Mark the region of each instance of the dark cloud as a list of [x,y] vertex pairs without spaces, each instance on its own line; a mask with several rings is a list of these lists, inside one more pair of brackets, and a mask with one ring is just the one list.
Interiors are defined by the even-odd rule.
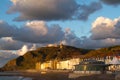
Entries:
[[64,37],[64,32],[59,25],[56,24],[49,26],[43,21],[30,21],[32,22],[27,22],[25,25],[20,28],[13,29],[15,28],[13,27],[8,24],[4,22],[1,22],[0,25],[0,37],[12,37],[14,41],[15,40],[21,41],[23,42],[36,43],[40,43],[44,44],[42,43],[46,44],[44,43],[50,44],[48,43],[53,43],[61,41]]
[[64,37],[64,33],[59,25],[53,25],[49,27],[47,25],[44,21],[34,21],[26,23],[26,25],[19,29],[18,28],[18,32],[13,38],[13,39],[25,42],[36,43],[54,43],[59,41],[63,39]]
[[87,38],[88,37],[84,37],[84,39],[83,37],[81,42],[82,44],[80,46],[81,48],[94,49],[106,47],[118,45],[120,45],[120,39],[109,38],[105,39],[98,40],[94,40],[89,37]]
[[2,37],[6,37],[13,36],[13,32],[16,31],[14,27],[9,25],[9,24],[3,21],[0,21],[0,39]]
[[74,32],[72,32],[69,28],[65,30],[65,37],[63,41],[62,42],[63,44],[73,46],[80,48],[90,49],[94,49],[106,47],[118,45],[120,45],[120,39],[110,38],[103,39],[97,40],[91,39],[91,37],[88,37],[84,36],[80,38],[75,35]]
[[63,43],[63,44],[77,47],[82,48],[90,48],[88,49],[95,48],[99,48],[111,46],[115,45],[119,45],[120,43],[120,24],[120,18],[115,18],[117,19],[112,20],[108,18],[103,17],[99,17],[94,21],[92,25],[91,36],[89,37],[80,37],[82,38],[77,37],[75,33],[68,28],[64,31],[62,30],[60,26],[56,24],[49,26],[43,21],[34,21],[28,22],[23,26],[20,28],[14,29],[14,27],[13,27],[8,24],[4,22],[1,23],[1,24],[5,23],[4,24],[1,28],[0,26],[0,30],[2,30],[6,31],[10,29],[12,34],[10,35],[5,33],[1,31],[0,32],[1,37],[0,42],[0,49],[5,49],[3,50],[9,49],[7,50],[19,49],[24,45],[22,44],[28,45],[26,46],[31,47],[33,43],[36,43],[38,47],[47,45],[48,44],[58,44],[61,40]]
[[120,18],[118,18],[115,25],[114,24],[115,28],[113,32],[116,34],[120,35]]
[[[30,20],[48,20],[46,21],[55,20],[71,20],[76,19],[83,20],[87,20],[90,14],[91,14],[102,8],[101,4],[99,3],[94,2],[89,5],[84,5],[76,4],[78,3],[74,0],[12,0],[13,4],[13,6],[11,6],[8,12],[10,15],[10,13],[14,13],[19,12],[20,14],[20,16],[14,19],[17,21]],[[35,3],[35,5],[32,4]]]
[[70,30],[70,28],[67,28],[65,31],[65,36],[62,42],[63,44],[77,47],[80,47],[81,43],[81,42],[80,38],[75,35],[73,31]]
[[106,4],[113,5],[119,5],[120,4],[120,0],[100,0]]
[[[17,2],[15,2],[13,6],[12,6],[8,12],[8,13],[19,12],[20,12],[21,15],[17,18],[14,20],[56,20],[60,19],[65,20],[63,19],[68,19],[73,15],[75,11],[78,7],[78,4],[74,1],[76,0],[27,0],[29,1],[21,0],[17,0]],[[35,5],[32,4],[35,3]]]
[[89,5],[82,5],[80,6],[77,14],[79,15],[77,17],[81,20],[82,20],[86,21],[90,15],[98,10],[99,10],[103,7],[102,6],[99,2],[93,2]]

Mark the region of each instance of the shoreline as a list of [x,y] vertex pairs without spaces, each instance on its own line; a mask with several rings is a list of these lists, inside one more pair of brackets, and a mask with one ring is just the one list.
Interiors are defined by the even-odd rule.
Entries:
[[110,74],[101,74],[87,75],[81,76],[77,78],[73,79],[75,78],[70,78],[68,77],[71,72],[65,71],[56,71],[53,70],[49,71],[44,71],[46,72],[42,71],[14,71],[4,72],[0,72],[0,76],[12,76],[10,77],[15,76],[19,76],[17,77],[21,76],[27,78],[32,78],[32,80],[115,80],[115,79],[114,75]]
[[0,80],[32,80],[32,78],[20,76],[0,76]]

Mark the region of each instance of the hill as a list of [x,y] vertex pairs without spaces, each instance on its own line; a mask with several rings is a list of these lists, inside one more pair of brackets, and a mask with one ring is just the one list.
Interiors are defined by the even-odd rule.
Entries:
[[113,46],[111,47],[103,48],[95,50],[91,50],[91,51],[84,55],[84,58],[99,57],[112,56],[120,55],[120,46]]
[[53,47],[55,46],[49,47],[43,47],[36,49],[37,50],[27,52],[25,55],[21,56],[20,56],[17,58],[8,62],[2,69],[7,70],[9,70],[20,69],[18,70],[23,69],[34,69],[35,67],[35,63],[40,62],[42,63],[47,61],[56,59],[59,60],[64,60],[76,57],[81,57],[79,56],[84,55],[90,51],[91,50],[76,48],[71,46],[67,46],[63,45],[61,48],[61,46]]
[[30,69],[35,69],[35,63],[40,62],[42,63],[50,60],[56,60],[54,59],[60,60],[64,60],[77,57],[82,58],[100,57],[111,56],[119,55],[120,53],[120,46],[116,46],[105,48],[103,48],[95,50],[91,50],[76,48],[71,46],[67,46],[63,45],[62,48],[60,46],[54,47],[55,46],[51,47],[43,47],[36,49],[37,50],[27,52],[26,54],[8,62],[2,69],[3,70],[15,70],[13,69],[17,70]]

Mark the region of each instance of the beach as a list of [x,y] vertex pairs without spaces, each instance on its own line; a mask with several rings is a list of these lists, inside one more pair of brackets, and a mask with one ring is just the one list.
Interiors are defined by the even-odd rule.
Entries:
[[[7,77],[9,76],[10,78],[10,76],[14,78],[16,78],[17,75],[18,78],[23,77],[25,78],[23,79],[12,79],[15,80],[115,80],[115,75],[111,74],[101,74],[87,75],[81,76],[77,78],[68,78],[69,74],[70,73],[72,72],[64,71],[49,71],[45,72],[47,71],[41,71],[43,72],[39,71],[34,72],[32,71],[27,71],[29,72],[23,71],[19,71],[21,72],[0,72],[0,77],[4,77],[2,76]],[[9,78],[8,80],[10,80]]]
[[25,77],[19,76],[0,76],[0,80],[32,80],[32,78]]

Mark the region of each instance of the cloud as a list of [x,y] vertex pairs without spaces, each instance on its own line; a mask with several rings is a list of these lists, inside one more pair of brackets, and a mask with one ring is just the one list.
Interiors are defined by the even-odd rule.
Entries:
[[61,41],[64,37],[64,32],[61,27],[57,24],[52,24],[54,25],[49,26],[43,21],[33,21],[29,22],[25,22],[27,23],[25,25],[20,27],[21,28],[16,28],[16,29],[12,26],[11,26],[5,22],[1,22],[0,25],[0,35],[1,39],[3,37],[12,37],[13,40],[16,40],[29,43],[37,43],[42,44],[40,43],[44,44],[53,43]]
[[120,18],[115,18],[117,19],[112,20],[108,18],[102,17],[98,17],[93,23],[92,25],[91,36],[92,39],[97,39],[95,40],[102,39],[112,38],[119,39],[120,37]]
[[98,17],[93,23],[92,25],[91,36],[89,37],[84,36],[79,38],[79,37],[75,35],[73,31],[70,30],[70,28],[67,28],[65,31],[65,37],[63,41],[62,42],[63,44],[68,45],[74,46],[79,48],[94,49],[106,47],[118,45],[120,45],[120,18],[117,18],[113,20],[105,17]]
[[[46,46],[44,45],[51,44],[58,44],[61,40],[63,44],[73,46],[80,48],[99,48],[111,46],[115,45],[119,45],[120,43],[120,18],[117,18],[113,20],[108,18],[103,17],[99,17],[93,22],[92,26],[91,35],[90,37],[83,37],[79,38],[70,28],[65,28],[67,29],[63,30],[62,29],[58,24],[50,25],[49,27],[45,21],[34,21],[26,22],[25,25],[21,26],[20,28],[16,28],[16,29],[12,26],[11,26],[5,22],[1,21],[0,26],[0,30],[3,30],[1,31],[0,32],[0,49],[9,50],[16,50],[21,48],[24,44],[28,46],[29,49],[31,47],[33,43],[37,44],[37,47]],[[11,34],[7,34],[3,32],[8,30],[11,30]]]
[[113,5],[119,5],[120,4],[120,0],[100,0],[106,4]]
[[0,50],[17,50],[21,48],[24,44],[28,44],[23,42],[17,41],[12,39],[12,37],[4,37],[0,39]]
[[18,55],[23,55],[30,50],[28,49],[27,45],[24,45],[21,49],[17,51]]
[[[120,30],[120,19],[118,18],[112,20],[108,18],[100,17],[95,20],[92,25],[91,36],[87,38],[88,37],[82,37],[80,38],[69,28],[64,29],[66,30],[62,30],[60,26],[56,24],[49,26],[43,21],[32,21],[28,22],[20,28],[18,28],[14,29],[13,27],[6,23],[7,25],[5,29],[5,30],[8,29],[9,26],[11,30],[12,28],[12,36],[10,35],[6,35],[10,37],[7,37],[1,36],[2,38],[0,40],[0,49],[7,50],[16,50],[20,49],[23,45],[25,45],[29,48],[31,47],[33,43],[38,45],[37,46],[37,47],[46,46],[44,45],[51,44],[58,44],[61,40],[63,44],[73,46],[80,48],[99,48],[111,46],[120,44],[120,38],[119,40]],[[1,32],[1,34],[2,34],[4,35],[5,34]],[[4,27],[3,25],[2,27]]]
[[83,37],[81,43],[83,43],[79,46],[82,48],[90,49],[94,49],[106,47],[118,45],[120,45],[120,39],[109,38],[105,39],[98,40],[94,40],[89,37],[87,38],[88,37]]
[[[27,0],[29,1],[23,0],[15,0],[17,1],[12,1],[14,4],[13,5],[8,12],[11,13],[15,12],[19,12],[22,14],[17,18],[15,19],[18,20],[39,20],[37,19],[42,20],[54,20],[63,19],[61,20],[67,19],[71,17],[71,15],[73,15],[78,6],[78,4],[74,1],[76,0],[49,0],[51,1],[47,0]],[[35,5],[32,4],[35,3]]]
[[65,31],[65,37],[63,41],[61,42],[65,45],[68,45],[80,48],[90,49],[94,49],[106,47],[118,45],[120,45],[120,39],[110,38],[103,39],[97,40],[91,39],[91,37],[88,37],[84,36],[80,38],[75,35],[73,31],[70,30],[70,28],[67,28]]
[[2,67],[9,61],[18,57],[19,56],[24,55],[26,52],[31,50],[32,49],[33,51],[33,46],[35,50],[36,47],[34,45],[29,48],[28,49],[28,45],[24,45],[21,49],[17,50],[12,51],[14,50],[0,50],[0,67]]
[[12,52],[8,51],[0,51],[0,67],[2,67],[10,60],[14,59],[18,57],[19,56],[15,54],[11,51]]
[[116,22],[115,26],[114,24],[115,28],[113,32],[116,34],[120,35],[120,17],[114,21],[116,21]]
[[22,46],[26,45],[27,46],[29,50],[33,50],[39,47],[46,45],[47,44],[41,44],[37,43],[39,44],[32,43],[28,43],[15,40],[12,39],[12,37],[3,37],[1,38],[0,39],[0,50],[17,50],[21,49]]
[[22,55],[23,55],[29,51],[36,50],[37,48],[37,44],[33,44],[32,46],[24,45],[23,44],[22,48],[16,51],[16,54],[21,56]]
[[48,26],[44,21],[30,21],[32,22],[27,22],[26,25],[19,29],[18,28],[18,33],[12,38],[15,40],[17,40],[25,42],[34,43],[54,43],[59,41],[63,39],[64,35],[64,33],[59,25],[55,24],[49,27]]
[[[19,21],[28,20],[43,20],[47,21],[54,20],[71,20],[75,19],[76,21],[76,19],[83,20],[87,20],[90,14],[91,14],[102,8],[101,4],[96,2],[94,2],[89,5],[82,5],[78,4],[75,0],[11,0],[13,4],[10,8],[7,13],[10,13],[8,14],[19,12],[20,14],[21,15],[17,17],[13,20]],[[35,5],[32,4],[35,3]]]
[[102,5],[98,2],[93,2],[89,5],[81,5],[79,8],[79,10],[77,14],[79,15],[77,16],[80,20],[84,20],[84,21],[88,20],[88,17],[93,13],[101,9],[102,7]]
[[3,21],[0,20],[0,39],[2,37],[6,37],[13,36],[13,32],[15,31],[15,28],[7,23]]
[[65,45],[68,45],[78,47],[80,47],[81,42],[80,38],[77,37],[74,33],[74,32],[69,29],[71,28],[66,28],[65,32],[65,36],[63,41],[61,42]]

